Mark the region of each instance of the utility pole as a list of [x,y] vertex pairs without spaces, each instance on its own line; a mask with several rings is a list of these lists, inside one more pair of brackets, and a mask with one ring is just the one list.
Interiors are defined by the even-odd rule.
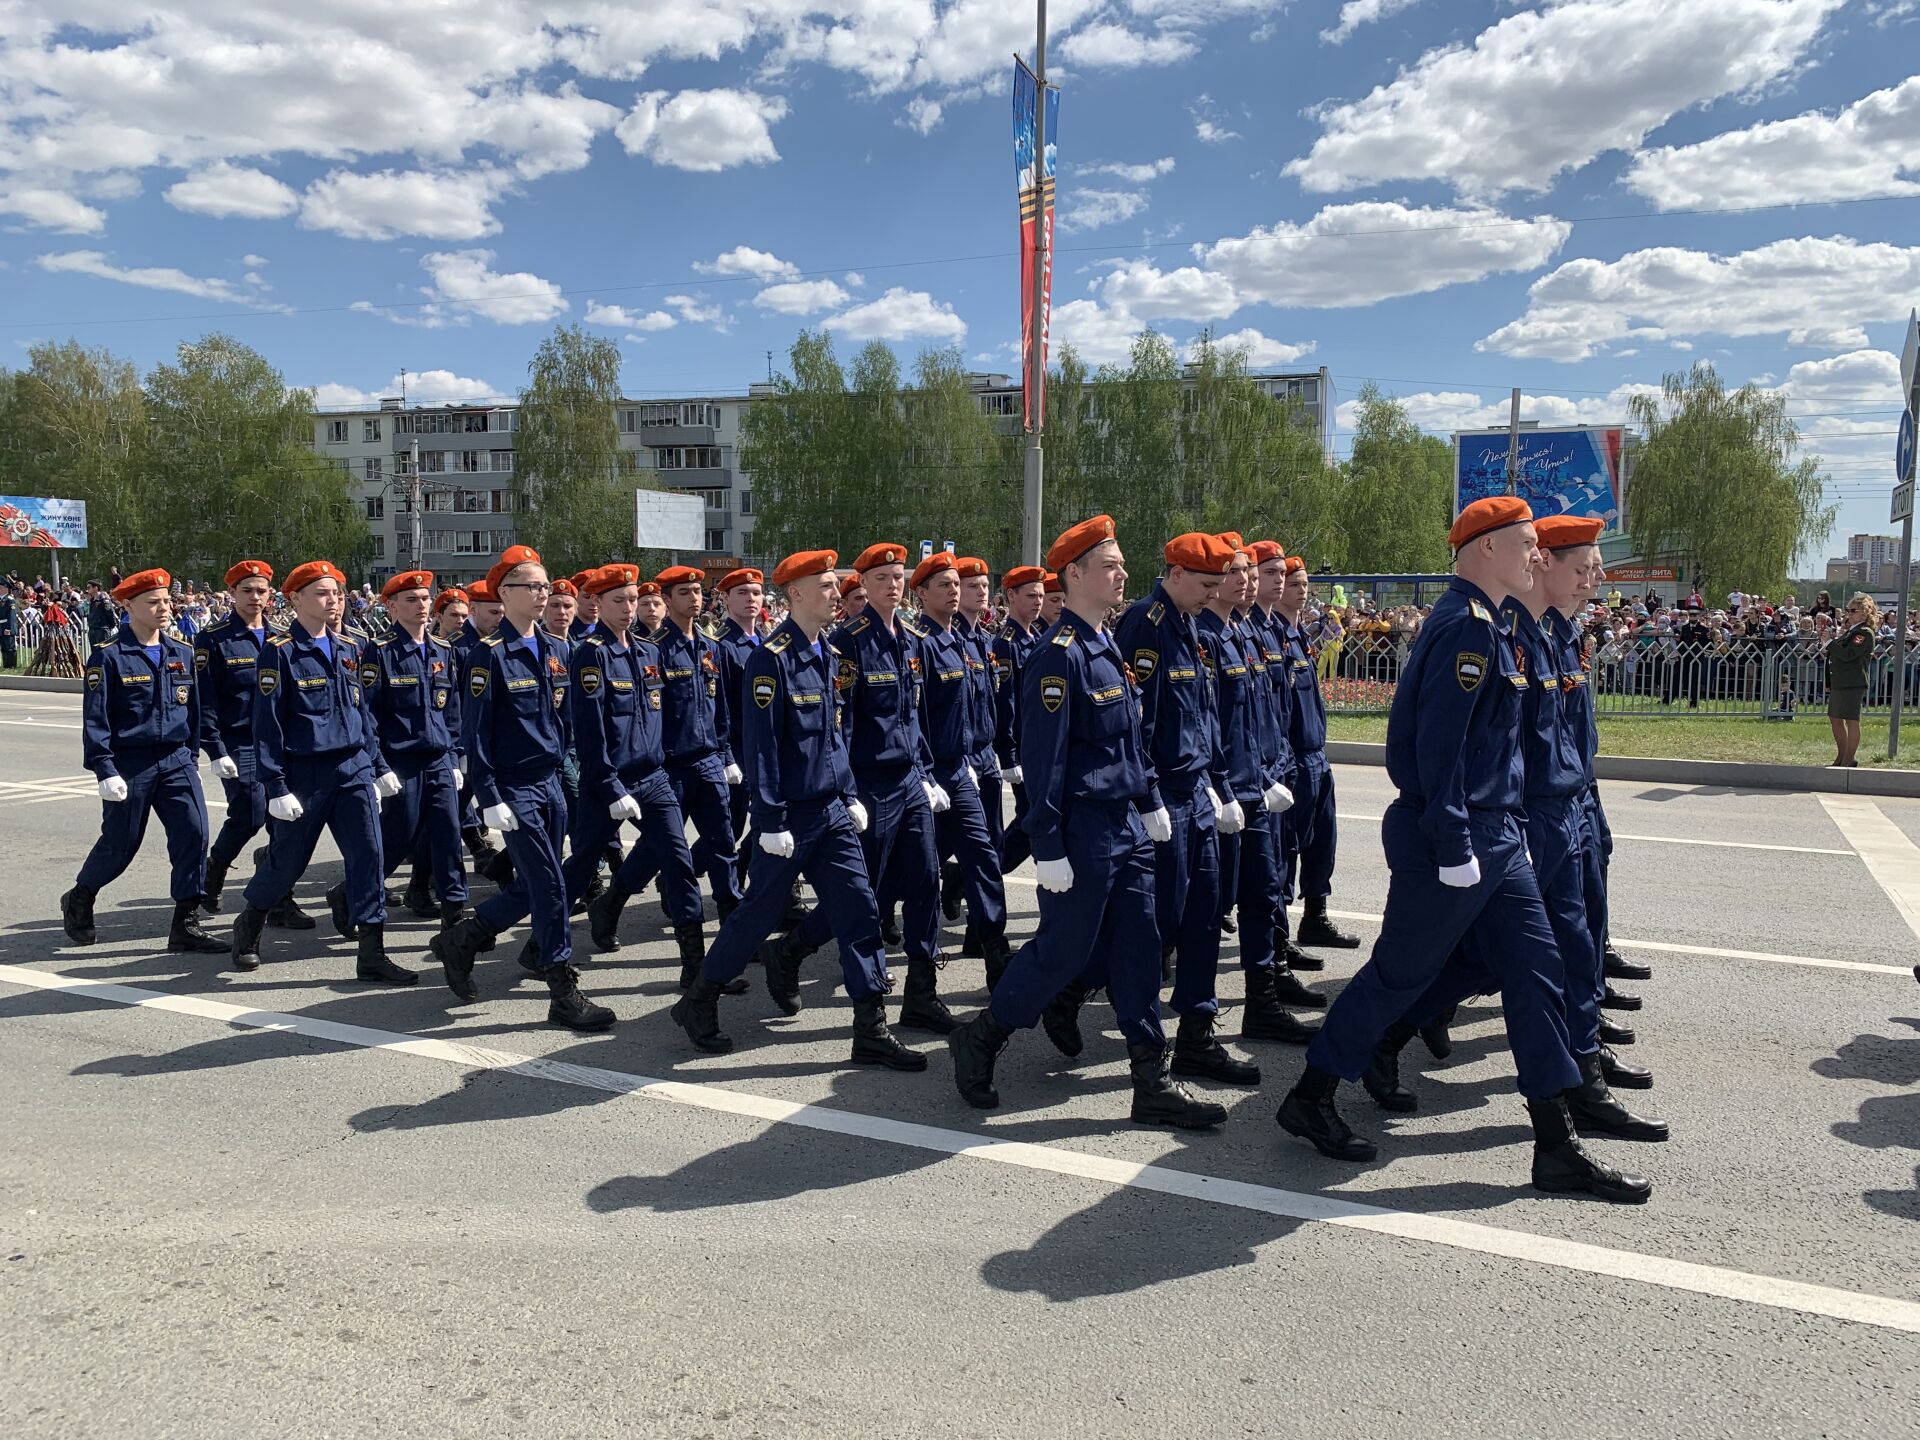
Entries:
[[1909,598],[1912,588],[1913,506],[1917,470],[1920,466],[1920,311],[1911,312],[1902,359],[1902,378],[1905,385],[1905,407],[1897,449],[1896,482],[1891,517],[1902,521],[1898,593],[1891,663],[1893,687],[1888,740],[1888,760],[1897,759],[1908,666],[1907,638]]
[[411,455],[408,480],[408,487],[410,530],[410,544],[413,567],[418,568],[424,564],[423,543],[422,495],[420,473],[419,441],[416,433],[411,443]]
[[1506,492],[1508,496],[1516,495],[1520,467],[1519,448],[1519,434],[1521,399],[1522,393],[1520,387],[1514,387],[1511,392],[1508,457],[1506,467]]
[[1025,454],[1022,558],[1026,564],[1040,565],[1042,557],[1044,458],[1046,292],[1045,285],[1049,259],[1047,167],[1046,0],[1037,0],[1035,63],[1036,109],[1034,166],[1037,201],[1031,311],[1025,361],[1034,405]]

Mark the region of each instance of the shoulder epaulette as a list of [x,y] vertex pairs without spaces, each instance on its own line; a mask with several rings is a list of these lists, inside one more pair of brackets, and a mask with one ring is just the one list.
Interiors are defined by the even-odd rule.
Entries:
[[267,638],[266,643],[271,646],[288,646],[291,642],[290,638],[285,632],[273,634]]
[[772,637],[765,642],[763,648],[772,653],[781,653],[789,647],[791,640],[791,635],[787,633],[781,633]]
[[578,643],[591,646],[600,647],[604,646],[606,642],[604,635],[594,633],[583,637]]
[[657,646],[663,643],[667,637],[669,626],[663,624],[643,637],[649,642]]
[[1009,619],[1003,624],[998,633],[1000,638],[1010,641],[1016,641],[1019,637],[1018,627]]
[[437,635],[430,635],[429,637],[432,643],[450,649],[454,648],[451,642]]
[[1071,626],[1062,625],[1054,636],[1052,643],[1063,648],[1069,647],[1075,643],[1076,633]]
[[845,623],[842,628],[846,634],[857,634],[861,633],[870,626],[871,622],[870,616],[864,612],[852,620]]
[[1163,617],[1165,609],[1163,602],[1154,601],[1149,608],[1146,616],[1148,623],[1158,625]]
[[1469,599],[1469,613],[1476,619],[1489,624],[1494,623],[1494,616],[1483,603],[1478,600]]
[[479,643],[484,646],[493,647],[497,647],[502,643],[501,638],[497,632],[481,638]]
[[929,632],[925,626],[916,620],[902,615],[899,619],[899,625],[917,638],[926,638]]

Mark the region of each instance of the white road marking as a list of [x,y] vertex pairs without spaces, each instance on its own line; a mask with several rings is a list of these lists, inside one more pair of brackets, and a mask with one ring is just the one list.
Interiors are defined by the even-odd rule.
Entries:
[[661,1101],[772,1124],[787,1124],[848,1137],[1014,1167],[1479,1253],[1564,1270],[1920,1335],[1920,1303],[1418,1213],[1105,1157],[1048,1145],[1000,1140],[987,1133],[955,1130],[765,1097],[745,1091],[671,1081],[290,1014],[255,1010],[211,1000],[73,979],[28,967],[0,966],[0,982],[191,1017],[248,1029],[287,1031],[352,1048],[376,1049],[480,1071],[495,1070],[618,1096]]
[[0,719],[0,725],[24,728],[49,728],[73,731],[79,731],[83,729],[82,725],[40,721],[29,719]]
[[[1856,857],[1853,850],[1754,842],[1743,842],[1713,839],[1635,834],[1613,831],[1613,840],[1635,842],[1779,852],[1798,854]],[[1383,817],[1376,814],[1337,812],[1337,818],[1343,821],[1378,823]]]
[[1898,911],[1912,933],[1920,939],[1920,849],[1873,801],[1861,796],[1820,795],[1821,804]]

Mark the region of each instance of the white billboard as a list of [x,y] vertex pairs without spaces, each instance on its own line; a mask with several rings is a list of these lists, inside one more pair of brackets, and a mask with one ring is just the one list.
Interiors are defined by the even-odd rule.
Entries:
[[705,503],[700,495],[654,490],[638,490],[636,494],[636,545],[643,549],[702,551],[707,548],[704,521]]

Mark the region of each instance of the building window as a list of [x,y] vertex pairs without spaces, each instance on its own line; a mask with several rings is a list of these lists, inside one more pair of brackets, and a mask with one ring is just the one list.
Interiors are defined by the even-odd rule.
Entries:
[[363,420],[363,443],[379,443],[382,439],[382,423],[379,417]]
[[369,457],[364,462],[364,476],[367,481],[381,481],[384,477],[384,462],[382,457]]
[[711,552],[720,552],[726,550],[726,531],[722,529],[708,528],[706,532],[706,549]]
[[455,496],[452,491],[440,489],[425,492],[423,510],[428,513],[452,513],[455,509]]
[[487,468],[484,462],[489,452],[473,451],[454,452],[454,470],[461,473],[479,473]]
[[739,496],[739,513],[743,516],[749,516],[753,514],[752,491],[740,491]]
[[386,552],[385,547],[385,536],[377,534],[372,537],[372,558],[384,561]]
[[494,450],[490,452],[492,472],[512,474],[514,468],[514,451],[510,450]]
[[983,414],[990,416],[1012,416],[1019,413],[1019,396],[1013,393],[991,393],[980,396],[980,408]]
[[348,443],[349,435],[349,421],[341,419],[327,421],[327,444],[343,444]]
[[498,409],[490,412],[490,424],[473,428],[490,429],[495,432],[511,432],[517,429],[517,410]]
[[640,428],[639,419],[639,410],[632,408],[622,408],[617,411],[617,418],[618,428],[621,433],[635,433]]
[[366,518],[370,521],[380,520],[384,518],[384,495],[375,495],[365,499],[364,504]]

